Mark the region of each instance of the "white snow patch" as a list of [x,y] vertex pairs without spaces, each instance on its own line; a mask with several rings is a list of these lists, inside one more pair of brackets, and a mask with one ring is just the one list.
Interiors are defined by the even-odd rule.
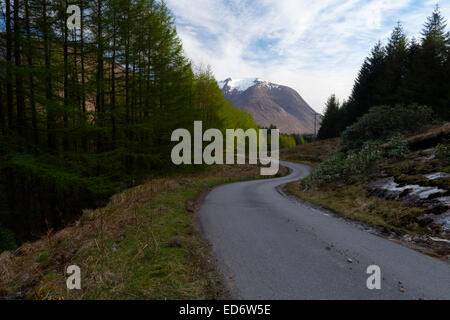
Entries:
[[441,172],[435,172],[437,173],[433,173],[425,175],[426,178],[430,180],[440,179],[445,178],[449,178],[450,176],[450,174]]
[[450,240],[440,238],[430,237],[430,239],[436,242],[445,242],[450,244]]
[[235,79],[229,78],[223,81],[219,81],[218,84],[221,89],[228,87],[229,91],[232,92],[234,91],[243,92],[256,85],[264,85],[270,88],[271,89],[278,89],[280,86],[276,84],[263,80],[259,78],[249,78]]
[[[448,233],[449,231],[450,233],[450,210],[440,215],[431,214],[427,214],[422,217],[425,218],[431,218],[434,222],[436,224],[441,225],[443,230]],[[446,241],[448,241],[450,242],[449,240]]]
[[425,187],[417,185],[407,185],[402,187],[394,181],[394,178],[389,178],[378,181],[375,183],[377,188],[386,190],[395,195],[396,195],[397,200],[401,194],[408,189],[408,197],[415,197],[424,200],[428,199],[431,195],[439,193],[444,193],[447,191],[434,187]]
[[246,78],[242,79],[228,79],[224,81],[220,81],[219,84],[220,87],[223,88],[228,85],[229,90],[232,91],[236,90],[242,92],[246,91],[248,89],[258,83],[257,80],[259,79],[255,78]]

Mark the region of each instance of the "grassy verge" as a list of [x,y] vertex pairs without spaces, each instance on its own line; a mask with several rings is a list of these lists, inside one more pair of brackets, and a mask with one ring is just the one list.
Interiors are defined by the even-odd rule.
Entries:
[[[449,171],[445,161],[436,157],[430,157],[430,151],[419,150],[411,152],[400,158],[382,158],[376,161],[361,173],[353,173],[336,178],[326,183],[309,178],[306,183],[294,182],[285,187],[289,193],[296,196],[302,200],[331,210],[342,217],[362,222],[387,233],[406,234],[417,236],[428,235],[426,236],[447,237],[442,234],[442,229],[431,220],[421,218],[426,214],[442,214],[442,208],[430,208],[405,202],[381,198],[368,192],[364,186],[378,179],[389,177],[393,177],[395,181],[404,185],[417,184],[423,186],[429,186],[449,190],[450,186],[450,178],[431,180],[424,178],[424,174]],[[332,150],[330,141],[322,141],[310,146],[308,151],[314,154],[323,154],[333,157],[332,151],[324,154],[323,150]],[[300,162],[305,158],[302,154],[297,152],[293,155],[300,154]]]
[[[0,297],[35,299],[212,299],[221,298],[222,286],[207,244],[195,226],[194,220],[195,210],[192,206],[192,201],[211,187],[225,183],[260,178],[259,169],[255,166],[215,166],[207,169],[202,173],[150,181],[113,197],[107,206],[101,209],[84,212],[83,216],[72,226],[66,228],[55,234],[50,233],[39,241],[23,245],[14,252],[4,252],[0,257]],[[65,271],[69,265],[77,265],[81,268],[82,290],[67,290]]]
[[281,155],[281,160],[296,162],[301,163],[315,167],[319,165],[323,161],[335,155],[339,144],[339,139],[328,139],[330,140],[319,141],[298,146],[294,148],[290,149],[282,150]]
[[301,189],[298,182],[290,183],[286,188],[289,193],[296,196],[305,201],[330,209],[337,214],[342,217],[362,222],[374,227],[378,227],[387,232],[393,231],[403,233],[423,234],[429,231],[411,218],[419,216],[425,212],[425,208],[416,207],[397,201],[387,200],[368,195],[361,182],[365,178],[360,175],[360,183],[349,184],[334,182],[320,187],[313,187],[309,189]]

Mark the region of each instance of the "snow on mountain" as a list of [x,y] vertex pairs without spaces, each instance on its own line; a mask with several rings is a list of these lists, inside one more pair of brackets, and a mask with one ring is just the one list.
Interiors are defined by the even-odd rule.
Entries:
[[225,90],[226,86],[230,92],[236,91],[235,90],[239,92],[243,92],[256,85],[265,85],[270,88],[279,88],[279,85],[274,84],[264,80],[257,78],[250,78],[236,79],[228,78],[227,80],[217,82],[220,88],[220,89]]
[[273,124],[277,126],[282,133],[314,133],[320,126],[320,117],[316,117],[316,113],[300,95],[300,94],[293,89],[286,86],[279,85],[257,78],[251,78],[235,79],[229,78],[225,80],[218,82],[219,86],[227,100],[233,103],[234,106],[251,114],[258,125],[264,127],[268,127]]

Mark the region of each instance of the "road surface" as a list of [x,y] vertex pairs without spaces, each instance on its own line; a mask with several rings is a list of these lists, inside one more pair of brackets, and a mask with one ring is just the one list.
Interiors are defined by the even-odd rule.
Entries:
[[[203,231],[213,248],[213,253],[217,260],[233,299],[450,299],[450,265],[446,263],[424,255],[369,232],[357,224],[335,217],[284,195],[277,191],[277,187],[307,176],[310,172],[310,168],[300,164],[280,162],[291,170],[291,175],[281,178],[237,183],[220,186],[208,194],[199,212],[199,218]],[[369,276],[366,268],[374,264],[381,268],[381,290],[369,290],[366,283]]]

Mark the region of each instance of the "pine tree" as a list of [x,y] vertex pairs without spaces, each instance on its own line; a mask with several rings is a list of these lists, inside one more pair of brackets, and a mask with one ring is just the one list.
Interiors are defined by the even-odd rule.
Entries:
[[445,98],[447,90],[448,75],[445,69],[445,65],[449,48],[449,35],[446,31],[446,22],[441,13],[437,5],[434,11],[425,24],[422,33],[421,45],[412,64],[406,83],[411,89],[413,96],[411,100],[421,104],[432,106],[437,115],[445,119],[449,119],[448,102]]
[[339,131],[339,110],[340,106],[339,102],[334,94],[328,99],[326,105],[326,109],[324,117],[322,122],[322,126],[318,134],[318,140],[320,140],[338,137],[340,132]]
[[342,132],[348,126],[355,122],[360,117],[369,111],[372,107],[380,104],[383,97],[380,89],[383,83],[383,78],[385,70],[386,60],[386,51],[380,42],[372,49],[371,54],[364,62],[356,80],[350,98],[343,109],[342,107],[340,129]]
[[[81,8],[81,30],[70,31],[66,28],[68,0],[5,0],[4,34],[0,34],[5,53],[5,60],[0,63],[0,116],[1,152],[8,152],[7,156],[0,159],[0,184],[8,186],[11,207],[7,216],[0,215],[0,223],[16,220],[20,239],[25,239],[27,234],[59,228],[63,222],[72,220],[84,208],[93,206],[99,198],[103,199],[125,186],[137,183],[152,171],[173,169],[170,159],[171,133],[180,127],[192,128],[194,120],[203,120],[205,128],[257,128],[250,115],[233,107],[231,103],[226,102],[210,70],[193,71],[189,60],[184,56],[180,39],[177,35],[173,17],[163,1],[151,0],[80,0],[75,3]],[[291,147],[293,139],[284,136],[284,144]]]
[[400,103],[402,99],[400,88],[405,78],[408,69],[409,45],[408,40],[404,31],[403,27],[399,21],[396,27],[395,27],[387,44],[385,49],[386,53],[384,70],[383,79],[380,83],[380,104],[393,105]]

